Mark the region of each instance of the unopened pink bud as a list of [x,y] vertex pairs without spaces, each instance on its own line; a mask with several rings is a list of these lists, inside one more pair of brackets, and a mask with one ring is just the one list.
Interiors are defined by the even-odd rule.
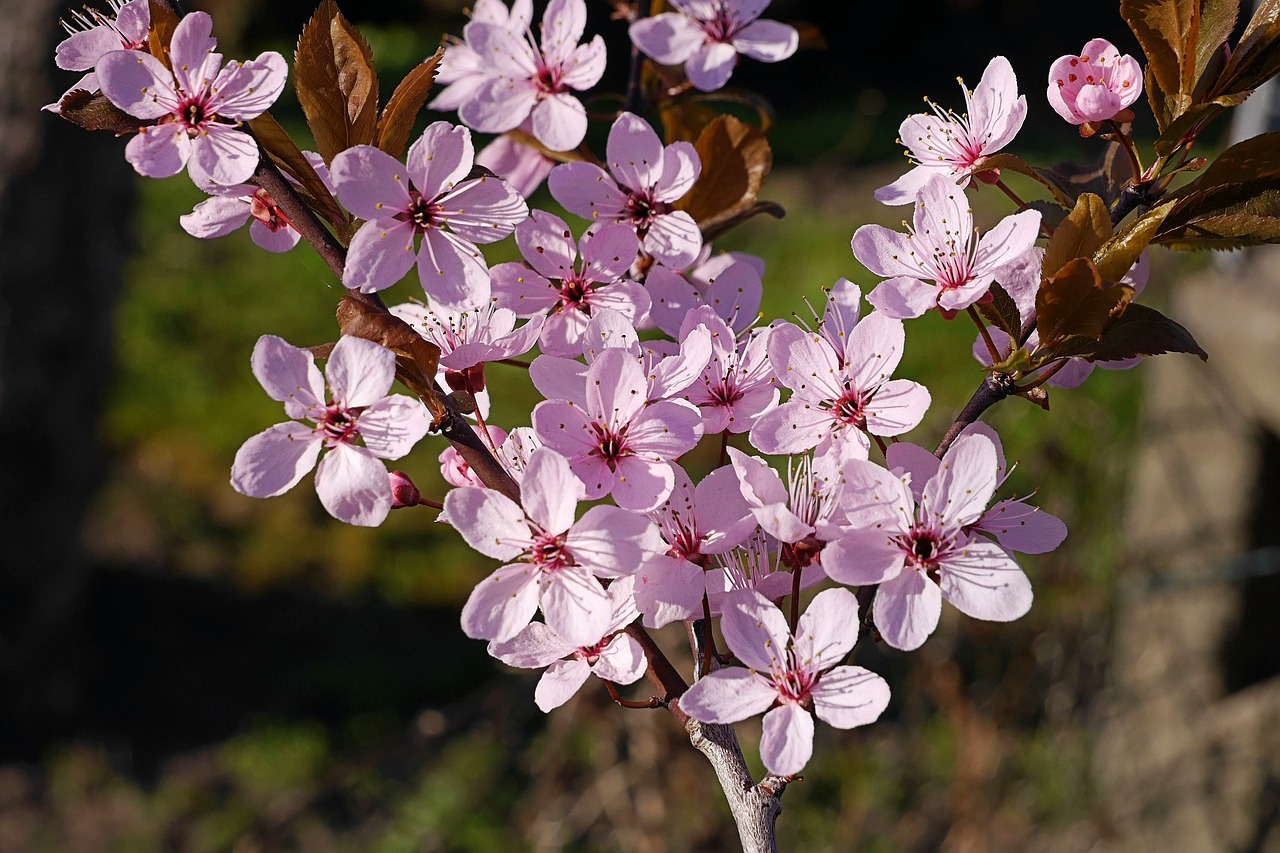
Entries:
[[392,509],[404,508],[418,505],[422,502],[419,490],[409,477],[401,471],[394,470],[389,472],[389,477],[392,493]]

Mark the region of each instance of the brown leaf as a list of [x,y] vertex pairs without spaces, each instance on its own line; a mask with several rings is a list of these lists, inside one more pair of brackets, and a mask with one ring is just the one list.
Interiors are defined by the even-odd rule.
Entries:
[[1092,193],[1082,193],[1072,211],[1057,227],[1046,248],[1043,268],[1046,275],[1051,275],[1064,267],[1067,263],[1076,258],[1092,258],[1095,251],[1103,245],[1112,235],[1112,225],[1108,208],[1102,198]]
[[401,159],[405,152],[414,124],[430,93],[438,64],[443,56],[444,48],[440,48],[433,56],[410,71],[397,86],[383,110],[377,124],[377,146],[395,159]]
[[1118,282],[1152,241],[1174,204],[1168,202],[1145,213],[1133,220],[1094,252],[1093,261],[1103,281]]
[[1114,142],[1106,145],[1102,152],[1094,162],[1087,164],[1068,162],[1056,164],[1051,170],[1042,170],[1049,179],[1054,181],[1067,197],[1078,200],[1080,193],[1090,192],[1100,196],[1109,206],[1118,198],[1125,183],[1134,177],[1132,168],[1120,143]]
[[989,324],[1004,331],[1016,343],[1020,337],[1021,327],[1021,315],[1016,304],[1004,288],[998,283],[993,283],[990,288],[992,299],[989,303],[977,303],[976,308],[983,319]]
[[1056,274],[1043,281],[1036,295],[1036,314],[1041,343],[1039,352],[1051,351],[1054,346],[1072,336],[1100,337],[1110,321],[1122,314],[1133,296],[1133,288],[1123,285],[1104,283],[1092,261],[1084,258],[1077,258],[1066,265]]
[[119,134],[135,132],[149,123],[126,113],[114,105],[102,93],[91,93],[82,89],[74,89],[65,94],[59,104],[60,116],[86,130],[94,131],[104,130]]
[[420,336],[408,323],[385,311],[374,310],[350,296],[345,296],[338,305],[336,315],[342,334],[371,340],[391,350],[397,355],[397,378],[419,396],[438,420],[444,416],[446,409],[440,401],[435,379],[439,363],[440,348]]
[[[1196,82],[1194,78],[1200,18],[1200,0],[1121,0],[1120,13],[1138,40],[1148,61],[1148,70],[1154,78],[1155,87],[1148,87],[1148,92],[1157,91],[1168,102],[1160,104],[1169,121],[1191,106],[1190,96]],[[1152,100],[1153,109],[1158,105]]]
[[339,11],[334,0],[323,0],[302,32],[295,56],[295,85],[298,98],[316,141],[317,150],[328,165],[337,153],[359,144],[373,144],[377,131],[378,82],[371,51],[366,41]]
[[772,152],[762,131],[729,115],[721,115],[704,129],[695,144],[701,163],[701,173],[692,190],[674,204],[677,209],[685,210],[700,224],[747,209],[754,205],[761,186],[772,165]]
[[1280,181],[1280,132],[1261,134],[1238,143],[1225,150],[1193,181],[1166,197],[1170,200],[1185,198],[1206,190],[1230,184],[1242,184],[1263,179]]
[[1057,203],[1068,209],[1074,207],[1075,197],[1063,188],[1063,179],[1046,170],[1037,169],[1015,154],[1001,153],[984,159],[973,170],[974,175],[991,171],[1008,170],[1034,179],[1049,189]]
[[1110,324],[1101,338],[1096,341],[1083,341],[1080,350],[1072,354],[1098,361],[1117,361],[1143,356],[1151,356],[1168,353],[1183,353],[1194,354],[1207,361],[1208,355],[1184,327],[1154,309],[1142,305],[1134,304],[1128,306],[1123,315]]
[[148,52],[159,60],[168,68],[172,69],[169,51],[173,33],[181,19],[171,4],[149,0],[150,27],[148,33]]
[[665,101],[660,109],[664,132],[664,139],[667,144],[678,141],[686,141],[694,144],[701,134],[720,114],[710,106],[684,98]]
[[776,203],[767,201],[757,201],[749,205],[739,206],[699,224],[705,242],[712,241],[743,222],[758,215],[766,214],[778,220],[785,216],[785,209]]
[[302,194],[313,211],[336,226],[346,226],[347,218],[314,169],[290,136],[268,112],[246,122],[249,129],[275,165],[299,183],[304,190]]

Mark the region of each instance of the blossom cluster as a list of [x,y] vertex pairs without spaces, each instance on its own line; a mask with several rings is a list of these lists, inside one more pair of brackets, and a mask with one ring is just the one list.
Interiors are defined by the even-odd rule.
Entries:
[[[472,133],[524,133],[552,153],[581,147],[589,117],[577,95],[600,81],[607,56],[600,36],[585,41],[585,0],[550,0],[534,35],[532,2],[479,0],[462,35],[446,47],[432,108],[456,111],[462,123],[430,122],[401,159],[370,143],[307,160],[351,225],[342,284],[361,295],[389,290],[415,268],[421,289],[389,313],[439,350],[438,380],[475,401],[475,431],[509,481],[507,488],[482,476],[452,447],[438,454],[446,492],[439,514],[472,548],[502,564],[475,586],[460,614],[463,630],[512,666],[545,670],[534,696],[543,711],[562,705],[593,675],[613,686],[638,682],[649,665],[636,631],[717,618],[729,655],[674,701],[694,720],[726,724],[764,713],[761,755],[770,773],[792,777],[811,758],[815,719],[845,729],[877,720],[891,699],[884,679],[845,660],[867,630],[895,650],[916,650],[938,629],[944,600],[969,618],[1016,620],[1032,607],[1032,585],[1014,555],[1052,551],[1067,535],[1062,521],[1022,499],[999,496],[1008,473],[1001,440],[989,426],[973,422],[936,453],[902,438],[922,425],[933,399],[923,383],[897,375],[907,344],[906,321],[934,311],[948,319],[991,303],[997,283],[1029,324],[1042,274],[1041,212],[1024,208],[978,232],[967,194],[999,178],[982,165],[1015,138],[1028,109],[1009,61],[994,58],[959,114],[939,108],[906,118],[900,133],[914,166],[876,194],[887,205],[914,205],[905,232],[868,224],[852,233],[852,256],[881,281],[868,292],[842,278],[811,322],[759,322],[765,265],[759,257],[715,251],[685,203],[708,167],[689,141],[666,142],[643,115],[623,109],[611,121],[604,158],[568,157],[560,165],[508,135],[488,149],[495,171],[478,166]],[[287,72],[279,53],[224,65],[204,12],[181,18],[165,58],[150,55],[147,2],[135,0],[85,17],[57,53],[62,68],[93,72],[78,83],[142,122],[125,155],[143,176],[187,174],[211,196],[181,222],[196,237],[222,236],[250,221],[253,241],[275,252],[298,243],[297,223],[257,182],[259,144],[243,129],[280,96]],[[348,334],[328,348],[305,349],[268,334],[252,352],[252,372],[291,419],[250,438],[235,456],[230,484],[245,495],[268,498],[292,489],[313,467],[319,501],[335,518],[354,525],[380,525],[392,509],[429,504],[405,475],[382,464],[405,456],[433,428],[435,416],[419,398],[390,393],[403,352]],[[768,2],[672,0],[671,11],[629,25],[635,48],[703,92],[724,86],[740,55],[775,63],[797,50],[796,28],[760,17]],[[1098,39],[1054,64],[1047,93],[1054,109],[1074,124],[1114,120],[1135,99],[1143,80],[1133,60]],[[490,423],[487,368],[531,353],[527,375],[543,400],[510,432]],[[989,365],[1028,343],[983,327],[992,348],[974,350]],[[480,248],[510,235],[522,259],[489,267]],[[573,224],[524,200],[542,178]],[[723,449],[714,469],[693,451],[710,435]],[[1065,385],[1092,365],[1078,358]],[[1146,280],[1140,260],[1127,282]],[[797,598],[820,586],[802,612]]]

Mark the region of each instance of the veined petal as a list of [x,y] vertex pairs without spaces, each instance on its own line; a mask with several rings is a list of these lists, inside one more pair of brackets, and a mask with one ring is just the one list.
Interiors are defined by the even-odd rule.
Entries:
[[[512,638],[528,625],[537,609],[539,589],[539,574],[531,565],[521,563],[502,567],[477,585],[461,611],[461,625],[467,637],[501,642]],[[488,490],[463,488],[454,490],[446,495],[446,506],[449,501],[449,497],[460,492]]]
[[801,616],[796,626],[794,647],[799,664],[809,672],[816,673],[839,664],[853,647],[857,639],[858,603],[854,594],[843,588],[832,588],[819,593]]
[[651,556],[649,544],[656,534],[654,525],[642,515],[617,507],[603,505],[592,507],[570,529],[566,537],[566,544],[576,561],[600,577],[615,577],[631,575]]
[[875,625],[890,646],[903,651],[910,651],[920,647],[936,628],[941,614],[941,593],[938,586],[920,571],[907,570],[881,583],[877,591],[873,609]]
[[533,453],[528,463],[522,483],[521,496],[527,516],[550,534],[566,533],[573,524],[576,507],[584,492],[582,485],[572,473],[565,458],[549,448],[542,448]]
[[252,355],[251,366],[254,375],[272,399],[285,403],[289,417],[300,418],[307,410],[324,404],[324,380],[310,353],[300,348],[292,346],[279,337],[266,335],[259,338]]
[[391,508],[392,494],[385,466],[366,449],[340,442],[321,459],[316,471],[316,490],[322,504],[333,517],[352,525],[369,527],[378,526],[385,520]]
[[814,728],[813,717],[796,702],[784,702],[781,706],[769,711],[763,719],[762,734],[760,746],[761,760],[770,772],[780,776],[791,776],[799,773],[811,758]]
[[636,601],[638,607],[644,616],[644,626],[651,628],[660,628],[672,622],[700,618],[702,600],[706,590],[706,576],[701,568],[686,560],[662,554],[645,563],[637,574]]
[[623,112],[611,127],[607,143],[607,161],[611,172],[620,184],[636,191],[643,191],[653,187],[661,177],[664,148],[658,136],[645,120],[629,112]]
[[251,178],[259,162],[257,143],[247,133],[222,124],[210,123],[205,125],[201,133],[191,141],[191,157],[188,167],[189,176],[198,187],[205,188],[211,185],[229,186],[246,182]]
[[414,185],[426,200],[434,199],[449,191],[469,173],[474,163],[474,150],[469,129],[443,121],[430,124],[410,148],[407,157],[407,172]]
[[702,233],[691,215],[684,211],[678,210],[673,212],[656,216],[642,240],[643,249],[663,263],[678,269],[692,264],[697,258],[702,248]]
[[845,348],[845,375],[851,388],[866,392],[884,383],[896,371],[905,347],[905,330],[902,321],[876,311],[863,318],[849,334]]
[[659,201],[671,203],[681,198],[691,189],[701,173],[701,162],[696,150],[690,142],[678,141],[665,147],[662,160],[662,171],[655,188],[654,197]]
[[629,27],[631,41],[646,55],[660,64],[675,65],[685,62],[704,42],[703,30],[685,15],[672,12],[664,13],[635,21]]
[[231,485],[239,492],[248,496],[261,498],[277,496],[291,489],[315,464],[322,445],[322,437],[314,429],[303,424],[292,421],[275,425],[251,438],[237,451],[231,472]]
[[628,199],[604,170],[594,164],[579,161],[555,166],[548,177],[548,186],[555,200],[573,214],[591,220],[615,220],[620,218]]
[[539,603],[549,627],[565,640],[577,646],[588,646],[597,643],[603,636],[608,627],[612,610],[607,594],[598,580],[583,567],[564,567],[544,574],[540,580],[541,589]]
[[804,401],[793,399],[762,414],[750,427],[750,443],[767,454],[793,454],[816,447],[838,427],[830,412]]
[[271,107],[283,90],[288,74],[288,65],[279,53],[268,51],[261,54],[255,59],[238,66],[233,76],[225,82],[218,92],[215,111],[218,115],[239,121],[255,118]]
[[973,528],[994,536],[1004,548],[1028,554],[1047,553],[1056,549],[1067,536],[1066,525],[1054,515],[1021,501],[1006,500],[999,502],[985,512]]
[[889,687],[883,678],[861,667],[851,666],[839,666],[823,674],[819,682],[811,688],[815,714],[822,721],[837,728],[847,729],[876,721],[887,707],[890,697]]
[[528,217],[529,209],[523,197],[509,184],[500,178],[484,176],[458,184],[456,189],[438,199],[445,224],[460,237],[473,243],[491,243],[504,238],[513,232],[516,226]]
[[519,127],[528,117],[538,101],[536,85],[527,77],[496,76],[487,78],[480,84],[472,98],[459,106],[459,117],[469,126],[486,133],[502,133]]
[[157,178],[168,177],[178,174],[188,162],[191,152],[191,139],[174,123],[141,128],[126,146],[126,159],[140,175]]
[[889,532],[875,529],[855,529],[847,535],[828,543],[820,554],[824,570],[834,581],[856,587],[864,587],[883,583],[896,577],[902,572],[905,561],[905,553],[891,540]]
[[974,539],[939,560],[941,594],[962,612],[974,618],[1003,622],[1015,620],[1025,614],[1031,607],[1033,594],[1030,582],[1015,560],[997,544],[981,539]]
[[695,719],[710,723],[730,723],[745,719],[767,710],[778,697],[777,691],[770,682],[747,669],[735,667],[711,672],[693,684],[679,699],[680,708]]
[[[834,401],[843,394],[838,357],[828,342],[820,334],[803,331],[789,322],[773,327],[768,346],[770,362],[779,381],[797,394],[793,401]],[[864,320],[856,329],[868,322]]]
[[433,418],[424,405],[418,399],[402,395],[391,395],[377,401],[359,415],[358,428],[365,445],[373,455],[383,459],[399,459],[406,455],[418,441],[425,436],[431,425]]
[[630,636],[620,634],[614,637],[601,652],[596,664],[592,668],[592,672],[598,677],[619,684],[631,684],[643,677],[648,667],[648,663],[640,644]]
[[326,378],[336,401],[348,408],[368,407],[387,395],[395,377],[395,355],[388,349],[372,341],[352,336],[343,336],[334,347],[326,366]]
[[957,528],[971,524],[978,520],[989,503],[997,485],[997,461],[993,443],[986,435],[972,433],[959,436],[943,457],[938,471],[924,487],[921,503],[922,510],[948,527]]
[[[560,217],[542,210],[534,210],[529,218],[515,228],[516,242],[526,260],[540,275],[550,279],[562,279],[572,273],[577,255],[577,251],[569,227]],[[626,226],[618,226],[631,233]]]
[[385,219],[409,209],[411,202],[408,186],[408,173],[405,165],[373,146],[359,145],[340,152],[333,158],[330,175],[339,199],[345,207],[357,216],[366,220]]
[[914,429],[922,420],[930,405],[931,397],[926,387],[910,380],[892,380],[881,384],[864,409],[868,432],[880,436],[897,436]]
[[490,655],[510,666],[522,668],[542,668],[573,653],[576,647],[560,638],[545,623],[535,622],[529,624],[511,639],[501,642],[491,643],[488,649]]
[[562,66],[562,82],[569,87],[581,91],[591,88],[600,80],[606,67],[606,52],[603,38],[597,34],[589,43],[577,46]]
[[562,705],[575,695],[591,674],[591,668],[585,660],[575,659],[556,661],[549,666],[540,679],[535,689],[535,703],[540,710],[546,713]]
[[415,263],[413,225],[392,219],[375,219],[366,222],[354,235],[349,247],[347,260],[343,273],[343,286],[365,293],[377,292],[398,282]]
[[735,656],[750,668],[762,673],[771,673],[785,668],[787,647],[791,634],[783,614],[774,604],[753,590],[736,590],[726,595],[721,625],[725,641]]
[[424,233],[418,256],[419,279],[427,296],[449,309],[463,310],[489,301],[491,293],[487,267],[481,254],[476,246],[463,238],[439,229],[430,229]]
[[771,20],[755,20],[734,35],[731,41],[733,46],[737,51],[758,61],[767,62],[776,62],[784,60],[793,55],[798,48],[799,38],[797,30],[792,26]]
[[502,560],[511,560],[525,551],[530,541],[530,533],[524,511],[510,499],[493,490],[477,487],[460,487],[447,492],[444,501],[444,514],[472,548],[487,556]]
[[900,320],[918,318],[937,305],[941,288],[911,276],[900,276],[883,281],[868,294],[867,301],[878,311],[888,317]]
[[695,50],[685,63],[686,75],[694,87],[704,92],[711,92],[722,88],[731,76],[737,61],[738,52],[732,44],[725,42],[708,42]]

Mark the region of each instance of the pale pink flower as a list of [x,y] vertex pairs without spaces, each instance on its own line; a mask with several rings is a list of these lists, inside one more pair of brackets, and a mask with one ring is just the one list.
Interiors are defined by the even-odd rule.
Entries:
[[730,77],[740,54],[764,62],[778,62],[793,55],[799,44],[799,35],[794,27],[771,20],[758,20],[770,0],[671,0],[670,5],[677,10],[638,20],[631,24],[630,35],[633,42],[641,51],[657,62],[667,65],[685,64],[687,78],[698,90],[710,92],[722,88]]
[[540,150],[516,140],[509,134],[503,134],[495,139],[476,155],[476,165],[485,167],[507,182],[527,200],[546,179],[556,162],[545,155]]
[[999,461],[992,439],[978,432],[960,436],[944,455],[936,471],[919,489],[918,505],[907,473],[898,476],[869,461],[852,460],[844,466],[844,509],[851,532],[827,545],[823,552],[823,565],[832,580],[854,586],[879,585],[873,607],[874,622],[884,639],[896,649],[911,650],[920,647],[938,625],[943,597],[971,618],[1010,622],[1028,612],[1033,598],[1030,582],[1010,554],[996,543],[968,532],[983,516],[997,486]]
[[1006,216],[985,235],[979,238],[973,224],[972,212],[962,190],[947,178],[932,176],[922,188],[916,201],[913,223],[905,234],[877,225],[864,225],[856,231],[851,242],[854,256],[875,275],[889,278],[874,289],[866,300],[889,317],[905,319],[918,317],[936,307],[949,317],[983,299],[1005,266],[1016,261],[1032,248],[1039,234],[1041,214],[1033,209]]
[[774,326],[769,339],[769,355],[777,380],[794,392],[788,401],[758,417],[750,433],[751,444],[768,454],[791,454],[817,447],[823,453],[830,446],[849,442],[858,447],[864,459],[870,446],[868,434],[887,437],[901,435],[917,426],[931,403],[928,390],[914,381],[890,378],[900,362],[906,342],[903,322],[876,311],[861,320],[846,337],[841,355],[821,333],[805,331],[787,322]]
[[737,474],[727,465],[710,473],[695,487],[683,468],[676,464],[674,489],[664,503],[649,515],[659,526],[668,547],[666,553],[651,560],[637,573],[636,600],[647,626],[656,629],[673,621],[701,618],[703,597],[707,592],[707,568],[712,556],[732,550],[755,529],[756,523],[738,487]]
[[675,483],[671,462],[694,447],[702,435],[701,417],[695,406],[680,400],[665,400],[648,404],[646,378],[634,355],[612,347],[602,352],[588,369],[585,407],[561,400],[545,400],[533,410],[533,425],[543,443],[567,456],[574,471],[586,486],[588,500],[612,494],[619,506],[638,511],[651,511],[669,496]]
[[368,340],[343,336],[332,350],[324,372],[332,395],[326,401],[325,382],[310,353],[273,336],[262,336],[255,347],[252,360],[253,373],[271,398],[283,402],[291,421],[277,425],[249,439],[236,454],[230,482],[236,490],[251,497],[273,497],[288,491],[315,466],[322,449],[329,451],[319,462],[315,479],[318,496],[327,511],[337,519],[357,526],[378,526],[392,509],[392,489],[382,459],[400,459],[425,435],[433,419],[420,401],[403,395],[388,395],[395,376],[395,356],[391,351]]
[[612,610],[607,594],[597,577],[615,578],[634,573],[656,548],[656,531],[648,518],[611,506],[594,506],[575,522],[575,512],[584,490],[562,455],[543,447],[532,455],[521,484],[521,506],[494,490],[469,487],[458,488],[446,494],[444,515],[474,550],[508,563],[476,586],[462,610],[462,628],[469,637],[502,642],[520,633],[540,606],[549,627],[562,639],[578,647],[593,644],[606,634]]
[[535,705],[545,713],[564,704],[576,693],[591,675],[614,684],[631,684],[643,677],[648,665],[640,644],[622,631],[639,616],[632,594],[633,578],[625,577],[612,582],[607,593],[612,610],[610,620],[600,639],[587,645],[576,645],[561,638],[546,623],[532,622],[509,641],[490,643],[489,653],[510,666],[530,669],[547,667],[535,690]]
[[460,119],[469,126],[481,132],[500,133],[515,129],[528,121],[532,135],[554,152],[575,149],[585,136],[588,122],[584,106],[571,92],[589,89],[598,82],[604,71],[606,61],[604,40],[598,35],[587,44],[581,44],[588,14],[584,0],[551,0],[542,17],[540,47],[531,32],[517,33],[511,25],[487,23],[473,19],[464,32],[466,44],[474,53],[486,78],[457,105]]
[[287,76],[287,64],[281,55],[271,50],[246,63],[232,62],[223,67],[221,54],[215,53],[216,41],[211,37],[212,21],[206,13],[196,12],[185,15],[174,30],[170,48],[173,72],[152,55],[139,50],[122,50],[106,53],[94,67],[104,96],[129,115],[156,123],[142,128],[126,147],[126,159],[145,177],[167,177],[186,169],[194,183],[203,189],[212,185],[229,186],[244,183],[252,176],[259,159],[257,142],[237,126],[264,113],[282,92]]
[[[406,166],[373,146],[359,145],[341,152],[333,158],[331,174],[340,202],[357,216],[367,220],[352,238],[343,277],[344,286],[364,292],[377,292],[399,281],[417,262],[419,278],[426,295],[445,306],[463,310],[489,301],[490,285],[487,265],[476,244],[494,242],[507,236],[529,215],[526,203],[505,181],[486,175],[469,179],[474,159],[470,130],[443,122],[432,123],[409,149]],[[415,250],[415,243],[421,235],[421,247]]]
[[554,214],[535,210],[530,218],[516,227],[516,241],[526,262],[497,265],[492,272],[492,287],[496,304],[523,317],[545,317],[539,341],[543,353],[573,357],[581,352],[584,332],[594,311],[607,308],[618,312],[634,325],[645,317],[649,309],[649,298],[643,287],[626,276],[639,251],[638,239],[628,226],[620,224],[598,226],[585,232],[576,247],[567,224]]
[[[466,460],[453,445],[449,445],[438,456],[443,479],[452,486],[459,487],[469,486],[482,488],[486,487],[482,480],[475,474]],[[493,442],[500,450],[508,437],[507,431],[487,423],[485,429],[476,424],[471,427],[479,439],[485,442],[485,433],[487,429],[488,440]]]
[[[429,104],[432,109],[442,111],[456,110],[463,103],[469,100],[492,73],[493,69],[466,41],[456,41],[451,38],[437,71],[435,82],[445,87]],[[532,19],[533,9],[532,0],[515,0],[510,10],[501,0],[477,0],[471,11],[471,22],[502,27],[518,37],[527,32]]]
[[708,305],[689,312],[684,324],[683,342],[698,327],[705,329],[710,337],[711,355],[698,379],[685,390],[683,397],[698,407],[702,414],[704,433],[709,435],[726,431],[736,434],[747,432],[762,415],[778,405],[779,393],[768,354],[771,329],[765,328],[749,332],[740,340],[736,339],[732,330]]
[[691,189],[700,174],[701,164],[693,144],[681,141],[665,146],[648,123],[636,115],[623,112],[611,127],[606,150],[609,173],[594,164],[581,161],[559,165],[552,170],[548,183],[553,197],[571,213],[593,221],[626,223],[638,234],[643,251],[672,268],[681,269],[693,263],[702,248],[702,236],[697,224],[687,212],[674,209],[673,205]]
[[1143,88],[1143,74],[1139,62],[1130,55],[1122,55],[1108,40],[1097,38],[1087,42],[1080,55],[1065,55],[1056,60],[1050,68],[1047,95],[1050,105],[1064,119],[1074,125],[1105,121],[1114,117],[1137,100]]
[[819,592],[797,623],[794,638],[781,611],[757,591],[738,591],[727,596],[721,627],[730,651],[746,666],[720,669],[705,675],[679,698],[680,707],[693,718],[708,723],[731,723],[765,712],[760,752],[767,771],[783,777],[797,775],[811,758],[814,729],[813,716],[834,727],[846,729],[874,722],[887,707],[891,692],[883,678],[861,667],[840,665],[858,638],[858,604],[853,594],[840,588]]
[[677,337],[688,313],[703,305],[709,305],[737,335],[757,322],[763,291],[764,262],[759,258],[739,252],[728,252],[710,258],[683,272],[678,272],[656,263],[646,274],[644,284],[652,300],[650,315],[653,324],[670,336]]
[[792,593],[796,581],[795,572],[800,571],[799,590],[806,590],[828,579],[820,563],[815,561],[801,567],[788,567],[784,559],[785,547],[759,527],[741,546],[725,553],[714,555],[711,567],[706,571],[705,584],[709,608],[713,617],[723,615],[726,597],[736,590],[752,590],[772,601],[778,601]]
[[893,205],[912,203],[930,176],[939,175],[967,187],[971,172],[987,158],[998,152],[1012,140],[1025,120],[1027,105],[1025,96],[1018,95],[1016,77],[1008,60],[1000,55],[990,61],[977,87],[971,92],[960,80],[966,103],[966,112],[961,116],[932,104],[933,114],[914,114],[905,119],[899,130],[900,140],[908,149],[908,157],[917,165],[896,181],[875,191],[875,198],[882,203]]
[[460,372],[491,362],[517,357],[533,349],[541,330],[542,320],[538,317],[516,329],[517,316],[513,311],[497,307],[492,301],[463,311],[429,303],[404,303],[390,307],[391,313],[403,320],[422,336],[440,349],[440,364],[449,372]]
[[56,47],[55,60],[58,67],[65,70],[88,72],[53,103],[42,108],[56,114],[60,113],[60,102],[73,91],[82,90],[92,93],[101,89],[93,69],[100,58],[110,52],[124,50],[149,52],[148,35],[150,21],[148,0],[108,0],[111,12],[103,12],[85,7],[83,11],[71,10],[70,21],[64,19],[60,22],[69,35]]

